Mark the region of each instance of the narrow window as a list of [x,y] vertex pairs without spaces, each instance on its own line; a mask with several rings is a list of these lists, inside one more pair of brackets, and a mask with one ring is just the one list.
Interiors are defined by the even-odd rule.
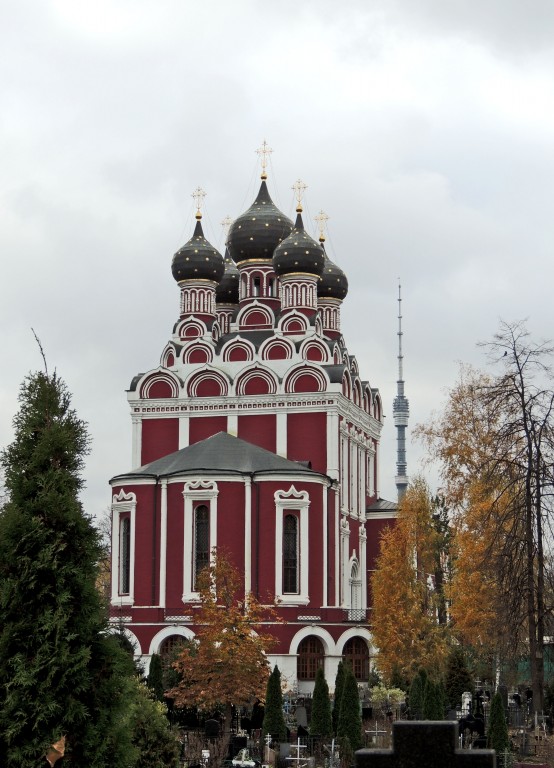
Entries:
[[119,544],[119,593],[123,595],[130,593],[130,547],[131,523],[130,518],[127,516],[120,519]]
[[261,288],[261,281],[260,277],[254,277],[252,281],[252,295],[255,297],[260,296]]
[[295,515],[287,514],[284,519],[283,530],[283,594],[295,594],[299,592],[298,585],[298,519]]
[[362,638],[354,637],[347,642],[344,648],[343,655],[343,659],[349,662],[357,681],[362,682],[367,682],[369,678],[369,652],[367,644]]
[[318,669],[324,665],[324,649],[321,640],[315,636],[310,636],[302,640],[298,648],[297,677],[300,680],[314,680]]
[[209,547],[209,511],[206,505],[196,507],[194,515],[194,555],[193,559],[194,567],[193,589],[197,592],[198,588],[197,583],[198,577],[201,572],[209,563],[210,556]]
[[274,278],[270,278],[268,282],[268,290],[269,296],[273,297],[277,297],[276,284],[276,279]]

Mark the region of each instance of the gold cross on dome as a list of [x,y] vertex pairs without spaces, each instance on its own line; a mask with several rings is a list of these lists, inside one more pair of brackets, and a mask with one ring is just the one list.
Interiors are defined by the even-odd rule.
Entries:
[[227,240],[230,228],[233,222],[233,219],[228,215],[220,222],[223,229],[224,235],[224,240],[226,244]]
[[197,210],[196,215],[197,218],[201,218],[201,210],[204,198],[205,198],[207,193],[200,187],[197,187],[191,195],[195,201],[196,206]]
[[262,172],[261,177],[264,181],[267,177],[267,167],[269,160],[269,156],[273,151],[264,139],[261,147],[256,150],[256,154],[257,153],[261,159]]
[[295,194],[295,197],[297,202],[296,211],[299,212],[303,210],[301,205],[304,193],[307,188],[307,186],[300,178],[293,184],[292,188]]
[[319,241],[324,243],[327,223],[330,217],[322,210],[313,218],[318,223],[319,234]]

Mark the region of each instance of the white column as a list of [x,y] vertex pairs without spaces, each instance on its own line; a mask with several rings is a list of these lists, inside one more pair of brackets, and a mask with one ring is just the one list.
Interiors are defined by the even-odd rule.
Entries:
[[244,526],[244,535],[245,547],[244,551],[245,571],[244,575],[245,581],[245,593],[248,594],[252,588],[252,546],[251,542],[252,538],[252,510],[251,506],[252,498],[252,492],[251,479],[248,477],[244,477],[244,495],[245,493],[244,510],[245,519]]
[[323,578],[322,601],[322,605],[327,606],[328,592],[327,588],[328,582],[328,490],[327,486],[322,486],[322,511],[323,541],[323,555],[322,559],[323,565],[322,580]]
[[327,435],[327,475],[334,479],[339,479],[339,419],[338,414],[334,411],[328,411],[326,423]]
[[142,420],[140,416],[132,416],[132,467],[137,468],[141,466],[142,436]]
[[167,479],[161,479],[160,519],[160,549],[159,572],[159,603],[160,607],[165,608],[166,601],[167,549],[167,493],[168,487]]
[[[341,532],[340,527],[340,500],[339,493],[335,490],[335,518],[334,522],[335,540],[334,550],[335,554],[334,572],[335,588],[335,606],[339,606],[340,602],[340,536]],[[342,492],[342,485],[341,487],[341,494]]]
[[230,435],[237,436],[238,434],[238,415],[235,411],[235,413],[230,413],[227,417],[227,431]]
[[189,416],[179,416],[179,425],[178,448],[180,449],[189,446]]
[[287,458],[287,416],[286,412],[278,412],[276,418],[276,454]]
[[359,557],[362,585],[361,589],[362,593],[361,597],[362,603],[360,607],[364,610],[367,610],[367,568],[366,549],[367,537],[365,527],[360,524],[359,537]]

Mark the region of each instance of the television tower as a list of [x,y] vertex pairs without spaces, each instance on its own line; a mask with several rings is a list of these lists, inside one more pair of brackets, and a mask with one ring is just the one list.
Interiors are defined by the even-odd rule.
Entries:
[[406,432],[409,416],[409,403],[404,393],[403,366],[402,338],[403,334],[402,330],[401,289],[400,279],[399,278],[398,293],[398,369],[397,394],[393,402],[393,418],[397,433],[397,455],[395,484],[397,489],[398,501],[402,499],[406,491],[408,484],[406,453]]

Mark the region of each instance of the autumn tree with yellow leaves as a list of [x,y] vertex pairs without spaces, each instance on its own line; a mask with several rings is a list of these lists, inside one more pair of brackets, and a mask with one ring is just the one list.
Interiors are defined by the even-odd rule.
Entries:
[[373,638],[379,650],[377,663],[380,671],[388,681],[397,672],[409,679],[423,666],[441,675],[448,653],[448,627],[446,623],[445,590],[449,577],[449,533],[445,510],[438,499],[434,499],[425,481],[418,477],[409,487],[399,506],[398,517],[395,526],[387,529],[382,536],[380,554],[372,581],[373,604],[372,621]]
[[264,630],[264,622],[277,620],[274,608],[259,603],[252,594],[245,594],[242,580],[238,571],[224,551],[214,549],[210,566],[206,567],[198,576],[199,606],[195,611],[195,622],[199,627],[194,641],[187,643],[173,665],[180,676],[179,685],[167,692],[177,707],[193,707],[206,714],[219,709],[225,713],[225,730],[230,728],[233,707],[249,704],[257,698],[263,699],[270,670],[266,655],[276,639]]

